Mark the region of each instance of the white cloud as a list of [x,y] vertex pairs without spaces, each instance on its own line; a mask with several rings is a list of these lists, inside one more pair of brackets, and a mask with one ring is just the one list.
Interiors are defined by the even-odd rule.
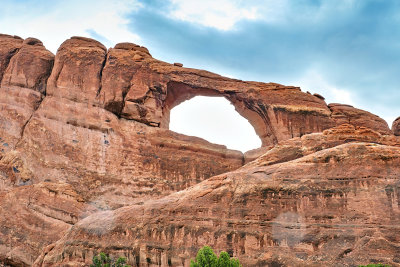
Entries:
[[22,3],[16,4],[11,1],[6,1],[2,4],[4,13],[0,12],[0,31],[3,33],[18,35],[24,38],[29,37],[35,37],[41,40],[48,49],[55,53],[61,43],[72,36],[79,36],[92,37],[90,33],[94,31],[100,35],[104,36],[108,40],[102,40],[106,46],[112,46],[116,43],[121,42],[137,42],[141,39],[136,35],[130,32],[127,27],[128,21],[124,16],[130,12],[141,7],[136,0],[122,0],[118,1],[96,0],[81,1],[75,0],[69,1],[49,1],[45,7],[38,7],[36,1]]
[[222,30],[232,30],[237,22],[244,20],[253,20],[260,19],[269,21],[277,19],[280,15],[279,15],[286,5],[286,0],[279,1],[269,0],[260,1],[260,0],[255,1],[225,0],[204,0],[200,1],[196,0],[171,0],[172,4],[173,4],[172,11],[169,15],[170,17],[184,21],[202,25],[202,26],[213,27]]
[[221,30],[233,30],[238,22],[244,20],[257,20],[272,24],[294,22],[302,23],[304,21],[313,21],[314,24],[319,20],[323,19],[334,10],[341,12],[351,9],[359,0],[342,0],[337,3],[333,1],[324,1],[319,4],[303,4],[288,0],[253,0],[251,1],[241,0],[169,0],[173,7],[165,14],[171,18],[208,27],[212,27]]
[[321,74],[314,70],[309,70],[299,79],[290,83],[301,87],[303,91],[308,91],[312,93],[317,93],[325,97],[327,103],[339,103],[343,104],[356,105],[354,101],[354,96],[351,91],[342,88],[338,88],[335,86],[327,82]]

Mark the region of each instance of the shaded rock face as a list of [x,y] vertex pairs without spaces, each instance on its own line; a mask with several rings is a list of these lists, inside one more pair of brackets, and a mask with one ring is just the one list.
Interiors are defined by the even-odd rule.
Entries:
[[46,49],[39,40],[33,38],[29,38],[24,41],[16,54],[11,59],[6,70],[5,70],[1,84],[2,87],[11,87],[15,86],[32,89],[45,95],[47,80],[52,70],[54,59],[54,55]]
[[399,136],[400,136],[400,117],[399,117],[393,122],[392,126],[392,130],[394,134],[394,135]]
[[22,45],[23,40],[20,37],[7,35],[3,34],[0,34],[0,80],[1,82],[4,73],[9,63],[11,58],[16,54]]
[[[341,104],[326,105],[322,96],[304,93],[297,87],[229,79],[207,71],[185,68],[180,64],[170,64],[154,59],[146,48],[130,43],[121,43],[107,50],[102,44],[89,38],[73,37],[63,43],[54,57],[38,39],[0,35],[0,262],[15,266],[86,266],[95,253],[102,251],[128,258],[130,264],[137,266],[186,266],[202,245],[210,245],[218,251],[224,250],[237,257],[247,266],[308,266],[322,262],[329,266],[344,265],[350,266],[373,261],[385,262],[394,265],[399,264],[399,157],[400,141],[395,126],[390,130],[384,121],[371,113]],[[244,154],[196,137],[185,136],[168,130],[170,110],[184,101],[198,95],[226,97],[253,126],[263,143],[262,147]]]

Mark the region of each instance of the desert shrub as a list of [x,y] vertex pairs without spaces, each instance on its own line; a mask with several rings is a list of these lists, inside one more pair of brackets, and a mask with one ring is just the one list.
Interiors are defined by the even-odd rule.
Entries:
[[93,257],[92,261],[93,263],[89,266],[92,267],[129,267],[131,266],[124,264],[126,263],[126,259],[122,257],[119,257],[116,261],[108,256],[108,255],[102,252],[98,255]]
[[242,266],[238,260],[234,258],[230,258],[229,253],[225,252],[224,251],[220,253],[219,257],[215,254],[213,250],[208,246],[205,246],[199,250],[196,257],[195,261],[191,259],[190,267],[242,267]]

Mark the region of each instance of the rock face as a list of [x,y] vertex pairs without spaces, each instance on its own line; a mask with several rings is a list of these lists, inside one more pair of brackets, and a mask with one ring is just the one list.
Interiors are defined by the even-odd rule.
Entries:
[[32,89],[41,93],[45,93],[47,81],[52,69],[54,60],[54,56],[50,51],[46,50],[41,41],[33,38],[27,38],[22,44],[22,45],[16,54],[12,57],[4,74],[1,84],[2,87],[13,87],[17,86]]
[[1,82],[4,73],[9,63],[11,58],[15,55],[22,45],[23,40],[20,37],[2,34],[0,34],[0,80]]
[[394,135],[399,136],[400,136],[400,117],[398,117],[393,123],[392,128],[392,132],[393,130]]
[[[237,257],[247,266],[308,266],[322,262],[329,266],[365,264],[371,261],[399,264],[400,198],[400,138],[394,125],[391,131],[385,121],[373,114],[347,105],[325,103],[323,96],[304,93],[297,87],[230,79],[207,71],[185,68],[180,64],[170,64],[154,59],[146,48],[130,43],[121,43],[107,50],[102,44],[89,38],[73,37],[63,43],[54,57],[38,39],[0,35],[0,262],[14,266],[86,266],[96,252],[104,251],[116,256],[125,256],[133,266],[186,266],[201,246],[210,244],[217,252],[224,250]],[[184,101],[198,95],[226,97],[253,126],[263,143],[262,147],[244,154],[196,137],[185,136],[168,130],[170,110]]]
[[3,191],[0,195],[0,258],[0,262],[8,264],[12,266],[26,266],[31,264],[43,250],[44,247],[60,239],[74,223],[97,210],[94,207],[85,203],[83,199],[74,191],[70,185],[63,183],[47,183],[45,182],[16,188],[8,192]]
[[381,118],[377,116],[366,111],[354,108],[353,106],[340,104],[329,104],[328,106],[332,112],[331,117],[335,122],[336,126],[341,124],[346,123],[352,124],[357,126],[361,126],[376,130],[378,132],[386,135],[391,134],[391,132],[386,122]]
[[[135,205],[104,213],[97,213],[77,223],[72,231],[63,237],[51,251],[38,260],[37,265],[54,266],[65,263],[84,265],[83,258],[89,258],[97,251],[107,251],[114,255],[127,257],[134,266],[145,266],[148,262],[152,266],[187,266],[199,247],[209,244],[218,251],[224,250],[240,259],[244,266],[273,266],[277,265],[292,266],[352,266],[372,261],[389,263],[396,267],[400,259],[400,185],[398,176],[400,172],[400,141],[390,146],[380,145],[380,134],[364,128],[358,130],[348,125],[319,134],[313,134],[290,140],[276,147],[255,161],[235,171],[216,176],[188,189],[168,196],[157,201],[150,201],[142,205]],[[374,143],[358,142],[367,141]]]
[[66,99],[86,103],[92,103],[96,97],[101,87],[101,72],[104,64],[106,52],[106,48],[100,43],[91,39],[80,37],[72,37],[72,38],[64,42],[57,51],[57,55],[55,59],[53,70],[48,81],[48,89],[47,94],[50,96],[55,96]]

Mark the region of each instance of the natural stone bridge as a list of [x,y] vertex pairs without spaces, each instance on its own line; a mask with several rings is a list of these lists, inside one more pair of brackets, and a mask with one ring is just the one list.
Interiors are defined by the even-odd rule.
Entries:
[[0,67],[0,78],[4,76],[1,83],[3,87],[19,86],[32,89],[46,95],[69,99],[73,101],[102,107],[125,119],[135,120],[149,125],[168,129],[170,110],[181,102],[196,96],[222,96],[228,99],[239,113],[249,121],[262,141],[263,146],[275,144],[280,141],[314,132],[318,132],[344,122],[351,122],[361,126],[368,126],[382,133],[390,133],[389,129],[383,120],[369,113],[348,106],[340,105],[327,106],[321,96],[302,92],[300,88],[272,83],[249,82],[227,78],[206,71],[186,68],[169,64],[152,58],[147,49],[131,43],[121,43],[107,50],[101,43],[91,39],[80,37],[73,37],[62,44],[54,60],[52,54],[45,49],[40,41],[33,38],[25,40],[9,36],[2,36],[2,42],[8,45],[1,47],[3,58]]
[[[399,119],[394,123],[392,132],[384,120],[368,112],[346,105],[326,104],[322,96],[302,92],[299,88],[271,83],[248,82],[227,78],[205,71],[186,68],[154,59],[146,48],[125,42],[107,50],[101,43],[88,38],[74,37],[64,42],[54,56],[37,39],[0,35],[0,262],[13,266],[87,266],[94,254],[102,251],[127,258],[131,266],[186,266],[201,246],[210,245],[218,252],[223,250],[240,259],[244,266],[351,266],[373,262],[384,262],[394,265],[400,263],[400,188],[399,184],[400,158]],[[198,138],[178,134],[168,130],[170,110],[183,101],[198,95],[225,97],[235,106],[236,110],[252,124],[263,143],[262,149],[246,155]]]

